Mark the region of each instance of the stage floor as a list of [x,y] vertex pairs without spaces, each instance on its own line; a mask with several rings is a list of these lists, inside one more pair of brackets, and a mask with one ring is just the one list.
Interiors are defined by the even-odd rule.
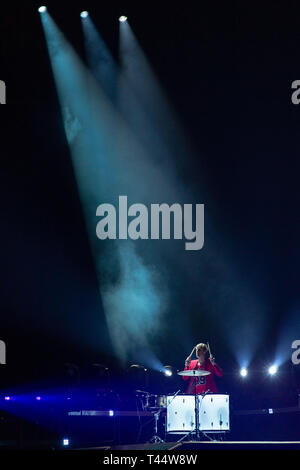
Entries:
[[150,443],[131,445],[124,445],[101,447],[93,447],[92,450],[127,450],[131,451],[140,450],[155,450],[160,451],[165,450],[172,451],[195,450],[199,451],[202,450],[221,450],[219,451],[233,450],[300,450],[300,441],[186,441],[184,442],[179,442]]

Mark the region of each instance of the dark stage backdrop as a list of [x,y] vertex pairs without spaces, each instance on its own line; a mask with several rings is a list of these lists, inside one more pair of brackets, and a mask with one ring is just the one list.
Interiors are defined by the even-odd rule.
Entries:
[[[149,336],[149,349],[160,362],[181,369],[186,357],[197,342],[209,340],[215,355],[225,372],[224,380],[218,382],[222,392],[240,390],[247,404],[250,384],[257,397],[265,380],[265,369],[274,359],[281,342],[292,332],[295,340],[299,337],[300,220],[299,216],[300,132],[300,107],[292,103],[292,82],[300,78],[300,5],[297,1],[229,2],[100,2],[76,1],[46,2],[51,15],[81,58],[86,62],[79,15],[82,9],[90,10],[97,28],[118,61],[118,16],[126,11],[133,30],[181,124],[182,132],[194,151],[174,155],[172,165],[190,196],[188,202],[205,204],[205,245],[199,252],[185,252],[183,246],[171,241],[137,242],[137,247],[146,265],[155,264],[168,293],[167,307],[158,330]],[[81,363],[98,362],[110,364],[117,368],[120,364],[110,337],[76,181],[38,8],[39,2],[27,2],[1,4],[0,78],[7,84],[7,104],[0,107],[1,123],[0,213],[1,223],[0,337],[7,345],[7,366],[0,366],[0,374],[21,383],[55,370],[65,362]],[[291,349],[285,352],[281,382],[287,383],[293,402],[298,392],[300,371],[291,363]],[[257,376],[246,387],[237,376],[245,351]],[[275,389],[268,381],[263,400]]]

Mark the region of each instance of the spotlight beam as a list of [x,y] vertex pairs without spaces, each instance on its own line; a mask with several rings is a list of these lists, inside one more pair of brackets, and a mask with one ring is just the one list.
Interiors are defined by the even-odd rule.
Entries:
[[82,17],[82,26],[87,60],[90,68],[101,86],[103,90],[112,102],[115,103],[118,78],[118,70],[117,65],[109,49],[97,29],[90,15],[87,17]]
[[[153,200],[153,180],[163,195],[157,194],[158,199],[165,200],[166,182],[165,175],[151,163],[135,137],[91,74],[87,69],[48,13],[41,16],[63,117],[66,134],[70,148],[73,166],[95,264],[106,321],[102,327],[102,337],[108,337],[112,343],[107,345],[102,340],[101,345],[102,349],[114,348],[116,355],[123,364],[136,357],[139,350],[145,349],[154,333],[160,330],[162,319],[168,303],[167,287],[161,278],[161,273],[147,264],[137,252],[133,242],[121,243],[114,239],[100,245],[95,233],[97,219],[95,210],[101,201],[105,200],[117,206],[119,194],[126,194],[134,200]],[[126,161],[126,171],[124,174],[124,161]],[[108,334],[104,332],[108,325]],[[81,23],[88,22],[88,18]]]

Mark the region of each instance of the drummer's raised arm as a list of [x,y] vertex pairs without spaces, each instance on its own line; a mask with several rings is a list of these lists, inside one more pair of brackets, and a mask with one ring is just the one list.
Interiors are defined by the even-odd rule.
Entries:
[[192,359],[187,358],[185,361],[185,368],[189,368],[191,360]]

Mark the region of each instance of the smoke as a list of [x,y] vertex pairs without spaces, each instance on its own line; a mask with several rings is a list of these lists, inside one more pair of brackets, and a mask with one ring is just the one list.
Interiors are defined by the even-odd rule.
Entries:
[[[181,137],[180,126],[169,107],[157,82],[127,24],[121,31],[121,70],[117,70],[106,49],[103,53],[103,42],[93,36],[87,38],[90,45],[98,45],[100,50],[99,63],[94,72],[97,76],[101,74],[100,86],[48,15],[42,16],[58,93],[63,113],[65,127],[93,254],[107,323],[116,354],[124,361],[139,357],[142,350],[153,350],[154,344],[161,332],[168,308],[172,302],[172,322],[168,322],[168,334],[177,335],[177,345],[184,343],[190,327],[186,317],[191,309],[199,311],[197,328],[193,328],[193,335],[198,333],[198,327],[206,336],[205,317],[209,318],[214,331],[218,329],[241,359],[245,356],[249,358],[263,337],[267,314],[264,306],[250,288],[245,288],[230,259],[226,259],[224,245],[219,243],[216,228],[206,216],[206,231],[208,240],[204,253],[198,256],[188,257],[184,251],[178,251],[176,242],[139,244],[124,240],[99,241],[96,237],[96,209],[100,203],[110,203],[116,205],[119,195],[127,195],[129,201],[147,204],[154,203],[185,203],[194,199],[193,192],[183,182],[184,173],[179,173],[178,169],[192,151],[185,138]],[[200,193],[209,194],[202,176],[198,171],[197,178]],[[110,77],[113,82],[118,78],[117,96],[114,101],[114,90],[110,89]],[[164,269],[168,270],[169,286],[164,279]],[[167,295],[171,284],[172,299]],[[93,57],[91,66],[95,62],[97,58]],[[156,268],[154,259],[160,267]]]
[[[112,335],[112,339],[116,352],[119,357],[124,362],[138,356],[140,350],[150,347],[152,337],[158,334],[163,324],[164,316],[168,303],[168,296],[166,286],[159,271],[153,266],[147,266],[136,252],[135,248],[131,242],[127,242],[118,245],[119,275],[119,279],[113,284],[108,282],[101,290],[103,303],[107,316],[108,325]],[[104,256],[102,264],[107,261]]]

